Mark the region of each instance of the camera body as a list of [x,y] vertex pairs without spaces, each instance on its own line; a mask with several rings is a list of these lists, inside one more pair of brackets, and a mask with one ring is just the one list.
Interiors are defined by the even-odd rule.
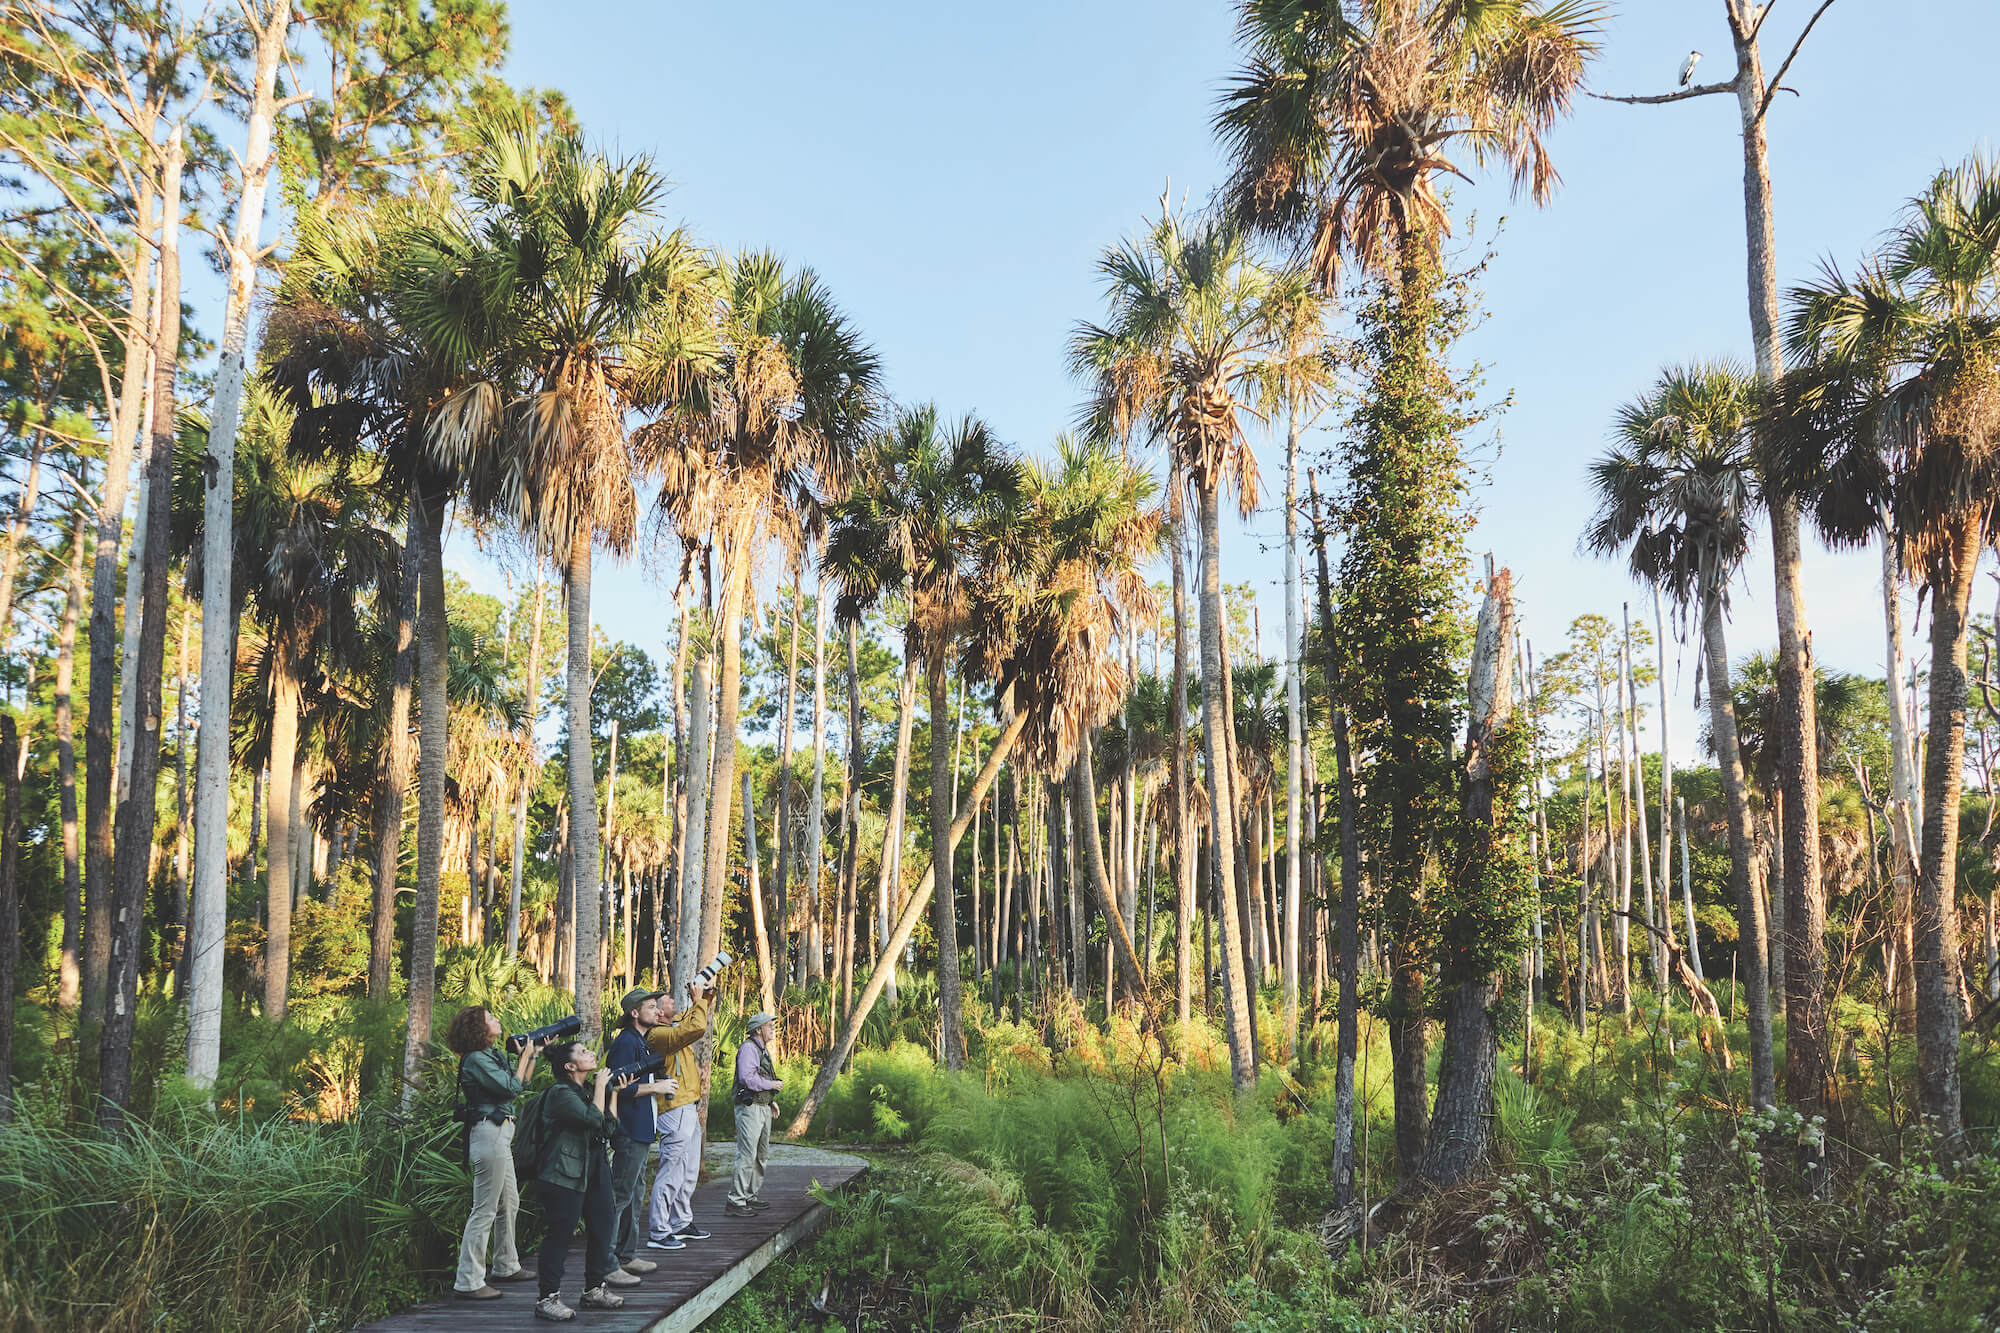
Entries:
[[583,1024],[580,1015],[572,1014],[553,1023],[522,1033],[509,1036],[505,1045],[510,1053],[519,1054],[531,1042],[545,1045],[552,1041],[572,1037],[581,1031]]
[[658,1053],[650,1053],[640,1059],[624,1064],[611,1067],[608,1072],[613,1081],[629,1077],[636,1081],[663,1070],[666,1062],[666,1057]]
[[730,965],[732,958],[725,952],[718,952],[715,958],[690,979],[690,984],[697,992],[712,985],[720,971]]

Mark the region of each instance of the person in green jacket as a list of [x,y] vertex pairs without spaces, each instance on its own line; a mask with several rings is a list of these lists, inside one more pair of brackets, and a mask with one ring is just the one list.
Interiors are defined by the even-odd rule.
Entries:
[[[609,1288],[639,1285],[641,1279],[618,1266],[614,1253],[615,1208],[606,1147],[620,1125],[607,1106],[610,1072],[584,1042],[570,1041],[549,1046],[548,1059],[556,1081],[538,1103],[543,1143],[535,1176],[544,1213],[545,1235],[538,1256],[539,1299],[536,1316],[558,1322],[574,1319],[574,1312],[559,1298],[569,1247],[579,1219],[585,1226],[585,1277],[580,1306],[585,1309],[617,1309],[624,1300]],[[619,1089],[631,1080],[618,1079]]]
[[461,1114],[467,1124],[467,1156],[473,1172],[473,1204],[463,1231],[454,1288],[460,1300],[491,1300],[503,1294],[488,1282],[487,1252],[490,1238],[492,1245],[492,1282],[522,1281],[528,1276],[516,1253],[516,1224],[519,1196],[512,1152],[515,1131],[514,1104],[528,1078],[538,1048],[531,1043],[511,1068],[497,1044],[502,1030],[500,1022],[484,1005],[462,1008],[447,1028],[445,1044],[460,1056],[458,1074]]

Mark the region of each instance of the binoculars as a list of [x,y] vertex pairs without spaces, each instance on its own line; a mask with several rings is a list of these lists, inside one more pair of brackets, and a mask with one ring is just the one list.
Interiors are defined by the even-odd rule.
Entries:
[[507,1038],[506,1047],[510,1052],[518,1054],[532,1042],[545,1045],[554,1040],[571,1037],[580,1032],[583,1025],[580,1015],[572,1014],[553,1023],[522,1033],[512,1035]]
[[651,1053],[639,1059],[625,1064],[611,1067],[608,1072],[613,1081],[630,1077],[636,1081],[654,1073],[661,1071],[665,1068],[665,1056],[657,1053]]
[[724,952],[718,952],[717,956],[692,977],[689,984],[696,990],[702,990],[711,985],[721,970],[728,966],[732,961],[731,956]]

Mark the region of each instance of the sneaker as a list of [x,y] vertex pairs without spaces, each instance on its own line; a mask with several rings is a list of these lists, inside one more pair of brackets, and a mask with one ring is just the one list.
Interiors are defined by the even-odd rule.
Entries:
[[527,1281],[535,1276],[534,1272],[525,1268],[521,1268],[505,1274],[495,1273],[488,1273],[488,1283],[515,1283]]
[[646,1274],[656,1271],[658,1265],[651,1261],[635,1257],[624,1261],[621,1266],[626,1272],[636,1274]]
[[541,1298],[537,1303],[534,1311],[537,1318],[559,1322],[574,1320],[574,1311],[562,1303],[558,1294]]
[[765,1211],[772,1207],[771,1204],[758,1198],[753,1198],[747,1201],[748,1206],[758,1211]]
[[615,1309],[624,1305],[624,1298],[609,1291],[601,1284],[583,1293],[579,1303],[582,1309]]
[[647,1248],[655,1250],[672,1251],[684,1249],[686,1245],[676,1236],[669,1236],[663,1239],[648,1239]]
[[470,1290],[455,1290],[454,1294],[457,1299],[469,1301],[481,1301],[501,1298],[504,1293],[488,1285],[483,1285],[478,1288]]
[[686,1229],[676,1234],[676,1238],[683,1241],[702,1240],[711,1238],[712,1233],[697,1225],[691,1225]]
[[606,1275],[600,1285],[607,1285],[615,1287],[627,1287],[640,1285],[642,1281],[640,1276],[625,1271],[621,1268],[616,1268]]
[[746,1204],[740,1204],[732,1201],[727,1204],[724,1210],[725,1214],[732,1217],[751,1218],[758,1216],[757,1210]]

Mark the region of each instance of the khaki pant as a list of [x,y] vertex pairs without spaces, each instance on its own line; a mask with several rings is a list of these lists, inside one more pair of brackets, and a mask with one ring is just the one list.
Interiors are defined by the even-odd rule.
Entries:
[[755,1198],[762,1189],[769,1148],[773,1107],[767,1104],[753,1103],[735,1106],[736,1137],[733,1188],[729,1197],[731,1203],[743,1204]]
[[515,1235],[519,1198],[512,1153],[515,1123],[510,1119],[498,1125],[483,1120],[474,1124],[470,1131],[469,1152],[473,1173],[473,1204],[463,1234],[455,1282],[457,1291],[475,1291],[486,1284],[488,1240],[492,1240],[492,1272],[507,1277],[522,1268],[516,1252]]

